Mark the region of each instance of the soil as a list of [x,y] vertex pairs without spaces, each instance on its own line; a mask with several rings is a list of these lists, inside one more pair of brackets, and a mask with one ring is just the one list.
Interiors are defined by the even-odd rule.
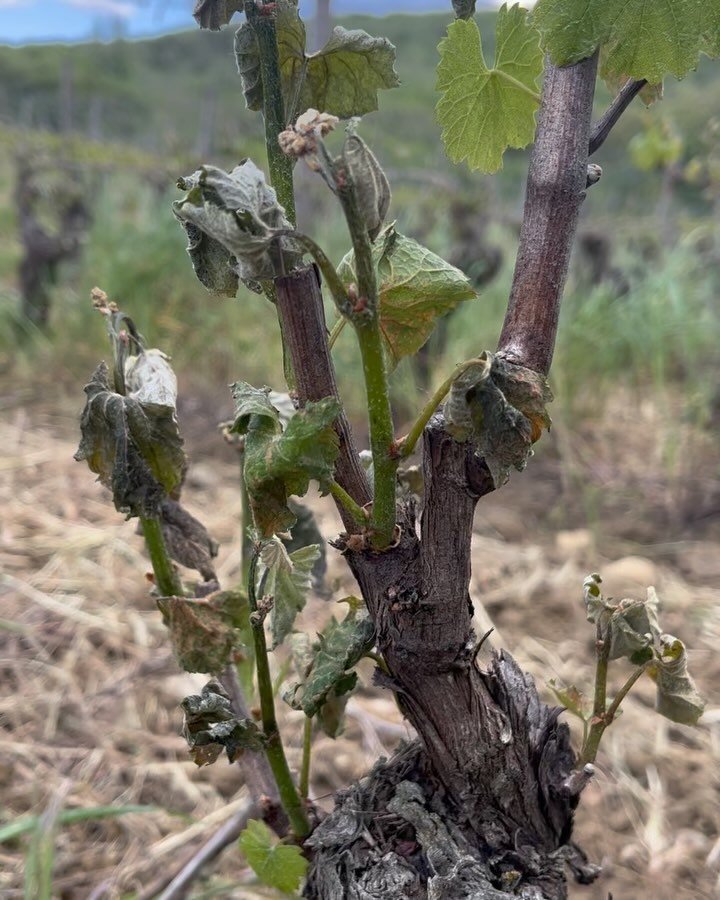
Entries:
[[[663,627],[690,646],[691,669],[709,705],[698,728],[678,727],[655,714],[653,683],[642,679],[606,735],[595,778],[582,797],[575,838],[604,872],[594,886],[570,888],[576,900],[720,898],[720,657],[720,573],[717,450],[705,435],[680,428],[678,462],[669,465],[661,453],[664,418],[656,409],[630,407],[620,397],[616,406],[579,435],[559,429],[524,474],[514,475],[510,485],[482,502],[477,514],[472,589],[478,634],[495,627],[480,656],[481,664],[493,647],[505,647],[533,674],[544,697],[550,702],[549,678],[591,688],[593,637],[582,607],[582,582],[587,572],[601,572],[608,595],[640,595],[654,583],[663,602]],[[152,810],[59,826],[54,835],[53,898],[143,897],[159,874],[172,871],[244,802],[239,769],[223,760],[199,769],[189,759],[181,731],[180,700],[207,680],[178,670],[145,577],[149,566],[134,524],[116,513],[107,493],[74,458],[77,410],[48,412],[43,406],[8,407],[0,419],[0,827],[29,814],[140,803]],[[338,739],[317,737],[312,763],[311,796],[328,809],[334,792],[368,771],[375,760],[411,734],[388,693],[372,685],[372,663],[360,665],[361,688],[349,703],[346,730]],[[183,499],[221,544],[218,573],[223,585],[232,585],[240,573],[238,468],[229,447],[203,458],[210,431],[203,422],[191,422],[189,446],[199,461],[191,465]],[[255,884],[239,855],[230,847],[193,888],[192,896],[258,897],[275,895]],[[317,631],[336,609],[331,599],[353,591],[344,563],[329,547],[326,593],[312,597],[301,619],[304,627]],[[27,835],[0,844],[0,896],[22,898],[26,864],[34,852]],[[292,765],[299,762],[302,717],[283,706],[281,713]],[[339,520],[327,498],[310,499],[327,539],[339,531]],[[627,674],[620,664],[612,680],[617,687]]]

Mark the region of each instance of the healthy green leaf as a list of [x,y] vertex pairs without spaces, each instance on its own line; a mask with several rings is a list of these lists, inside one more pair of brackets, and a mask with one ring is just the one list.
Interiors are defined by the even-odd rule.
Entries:
[[[599,71],[600,76],[604,81],[613,96],[617,95],[630,77],[625,73],[619,73],[609,70],[607,64],[608,53],[606,47],[602,47],[600,52]],[[659,100],[663,98],[664,90],[663,81],[653,84],[645,84],[639,93],[639,97],[645,106],[649,107]]]
[[279,539],[275,538],[265,544],[261,551],[261,559],[268,574],[265,581],[265,592],[273,596],[271,630],[273,642],[271,649],[275,649],[293,629],[296,616],[304,607],[311,584],[313,567],[320,556],[320,547],[316,545],[305,546],[289,554]]
[[[393,369],[402,358],[415,354],[430,336],[438,319],[455,308],[462,301],[474,299],[477,295],[465,274],[413,240],[397,232],[390,224],[379,236],[373,246],[372,253],[378,277],[380,326],[389,367]],[[354,264],[354,255],[351,251],[342,260],[338,269],[338,275],[346,286],[357,282]]]
[[263,751],[266,738],[251,719],[237,719],[233,713],[230,700],[220,684],[216,682],[210,682],[202,688],[201,695],[192,695],[185,698],[181,705],[185,714],[183,729],[183,734],[190,748],[191,757],[198,766],[214,763],[224,748],[231,763],[246,749],[258,752]]
[[250,820],[240,836],[238,844],[248,863],[262,883],[289,894],[297,891],[307,870],[308,863],[298,846],[281,843],[264,822],[257,820]]
[[186,671],[213,674],[220,674],[231,658],[235,647],[236,635],[231,617],[224,607],[224,593],[218,592],[205,598],[188,598],[170,597],[158,598],[157,602],[169,631],[174,653],[180,666]]
[[261,537],[267,538],[293,525],[296,518],[287,506],[290,495],[302,496],[306,493],[310,480],[318,481],[322,490],[333,475],[334,462],[338,451],[338,436],[331,426],[342,408],[334,398],[326,398],[315,403],[309,403],[292,417],[282,432],[279,417],[266,395],[243,382],[233,385],[233,395],[236,401],[236,418],[231,431],[245,435],[244,476],[249,495],[255,523]]
[[538,105],[537,84],[543,65],[538,32],[528,23],[527,12],[516,4],[509,9],[505,3],[498,12],[496,31],[496,50],[494,66],[488,67],[483,56],[480,32],[474,19],[460,19],[448,26],[448,33],[439,46],[440,58],[436,88],[442,95],[437,107],[437,117],[442,129],[442,139],[449,158],[456,163],[466,160],[469,167],[491,173],[501,169],[503,153],[509,147],[522,148],[532,142],[535,131],[535,113]]
[[[185,198],[173,203],[173,212],[185,227],[188,223],[222,246],[233,257],[229,261],[230,268],[250,289],[260,292],[260,281],[274,278],[280,259],[285,271],[290,271],[301,259],[290,237],[279,234],[291,227],[273,189],[266,184],[264,175],[251,160],[246,160],[229,173],[213,166],[206,166],[178,182],[178,186],[187,191]],[[222,272],[218,275],[218,263],[222,264],[222,256],[211,242],[198,242],[196,232],[192,230],[189,250],[194,263],[200,265],[199,279],[205,284],[210,281],[214,286],[223,284]],[[226,282],[232,287],[232,278]]]
[[645,80],[652,84],[659,83],[669,73],[680,79],[697,67],[700,52],[716,53],[718,46],[715,28],[720,20],[720,0],[566,0],[539,0],[533,11],[533,21],[542,33],[544,45],[556,65],[567,65],[588,57],[601,45],[605,45],[604,72]]
[[[294,121],[298,114],[312,108],[343,118],[361,116],[378,108],[377,91],[398,86],[399,80],[394,68],[395,48],[386,38],[375,38],[360,30],[349,31],[340,27],[334,28],[329,42],[314,54],[306,54],[306,33],[294,0],[278,0],[276,26],[279,60],[287,121]],[[262,110],[263,94],[257,42],[250,25],[245,23],[236,35],[235,52],[247,105],[251,110]]]
[[543,427],[550,427],[545,405],[552,397],[542,377],[521,367],[511,365],[485,351],[475,364],[466,368],[453,383],[444,407],[449,432],[459,441],[471,441],[478,454],[484,457],[497,488],[507,482],[511,468],[523,470],[532,451],[532,443],[539,437]]
[[687,653],[683,642],[671,635],[664,634],[659,637],[655,663],[648,670],[657,685],[656,709],[659,713],[672,721],[695,726],[704,712],[705,702],[699,694],[693,680],[688,672]]
[[87,400],[81,419],[81,441],[75,460],[86,460],[90,469],[97,474],[102,484],[111,490],[116,509],[129,515],[148,517],[158,516],[163,499],[179,491],[186,469],[186,461],[173,407],[156,401],[168,399],[164,392],[166,385],[158,382],[163,391],[155,397],[141,384],[134,394],[146,397],[146,402],[141,402],[132,395],[124,396],[112,390],[107,365],[103,363],[96,369],[91,381],[85,388]]
[[292,686],[283,697],[293,708],[303,710],[307,716],[314,716],[333,693],[337,693],[338,686],[346,692],[350,684],[345,674],[372,648],[374,641],[374,626],[366,611],[362,608],[362,601],[349,597],[350,609],[345,619],[340,623],[333,619],[318,637],[318,642],[314,648],[314,656],[305,679],[300,683]]

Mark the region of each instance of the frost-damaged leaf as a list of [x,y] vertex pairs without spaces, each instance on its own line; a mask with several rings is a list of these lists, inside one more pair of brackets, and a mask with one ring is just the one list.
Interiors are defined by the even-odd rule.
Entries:
[[307,716],[314,716],[338,688],[346,691],[351,686],[345,674],[372,648],[374,641],[374,626],[366,611],[362,607],[362,602],[356,598],[347,598],[351,608],[342,623],[332,619],[320,635],[314,649],[314,656],[305,679],[301,683],[291,686],[283,697],[293,708],[304,711]]
[[[430,336],[438,319],[452,310],[462,301],[474,299],[477,295],[465,274],[413,240],[397,232],[390,224],[379,236],[373,246],[372,253],[378,276],[379,296],[380,326],[389,367],[393,369],[402,358],[415,354]],[[354,255],[351,251],[342,260],[337,272],[346,286],[357,281],[354,265]]]
[[346,673],[334,686],[327,696],[317,715],[318,721],[323,732],[333,739],[339,736],[343,732],[345,721],[345,710],[351,694],[357,684],[358,678],[356,672],[352,671]]
[[343,145],[342,158],[354,187],[361,216],[366,225],[370,239],[374,242],[381,230],[390,205],[391,193],[389,182],[377,159],[368,146],[356,133],[349,133]]
[[180,666],[187,672],[199,672],[207,674],[220,674],[231,658],[236,642],[236,635],[231,616],[223,604],[224,596],[220,591],[206,598],[188,598],[170,597],[158,598],[157,603],[169,630],[174,653]]
[[649,586],[645,601],[629,598],[615,601],[611,598],[605,598],[600,590],[601,579],[599,575],[593,573],[584,580],[584,600],[588,621],[597,624],[603,634],[607,635],[609,630],[610,647],[609,659],[625,658],[640,665],[652,656],[652,649],[660,634],[658,618],[659,601],[654,588]]
[[592,711],[583,692],[578,689],[574,684],[566,687],[561,687],[552,679],[548,681],[548,685],[559,703],[569,712],[584,721],[588,720],[592,716]]
[[523,148],[534,139],[538,82],[543,66],[543,56],[539,43],[539,35],[528,21],[527,12],[516,4],[508,10],[506,3],[500,9],[497,16],[495,61],[493,67],[488,67],[483,56],[480,32],[474,19],[460,19],[449,25],[447,36],[439,44],[440,59],[436,89],[443,95],[437,105],[437,117],[442,130],[442,139],[448,156],[455,164],[467,160],[468,167],[490,173],[501,169],[503,154],[508,147]]
[[703,714],[705,702],[698,692],[694,682],[688,671],[687,652],[683,642],[670,634],[664,634],[659,637],[657,651],[654,663],[649,668],[649,673],[656,682],[657,686],[656,708],[659,713],[672,721],[684,724],[695,725]]
[[260,577],[267,571],[264,591],[273,596],[272,618],[271,619],[272,649],[276,648],[292,630],[297,615],[304,607],[311,584],[313,568],[320,555],[320,548],[317,544],[303,547],[289,554],[279,539],[273,538],[261,549],[261,558],[263,566]]
[[[91,470],[98,475],[102,484],[111,490],[116,508],[124,513],[146,517],[157,516],[163,499],[179,491],[185,474],[186,462],[173,406],[164,405],[166,384],[156,380],[162,390],[154,395],[140,380],[133,395],[124,396],[112,390],[107,366],[103,362],[96,370],[85,390],[87,401],[81,419],[81,442],[74,459],[86,460]],[[145,396],[145,402],[140,402],[136,396]]]
[[669,73],[680,79],[697,67],[700,52],[712,53],[718,50],[716,26],[720,20],[720,4],[718,0],[635,0],[539,0],[533,11],[533,22],[541,31],[544,45],[556,65],[567,65],[591,56],[597,47],[605,45],[604,72],[646,80],[652,84],[658,83]]
[[[278,0],[276,26],[279,60],[287,120],[294,120],[299,113],[312,108],[343,118],[360,116],[378,109],[377,91],[398,86],[399,80],[394,68],[395,48],[386,38],[375,38],[361,30],[349,31],[340,27],[334,28],[329,42],[316,53],[307,55],[305,27],[298,15],[297,4],[291,0]],[[235,50],[238,67],[248,108],[262,111],[263,92],[259,69],[259,56],[256,38],[247,22],[240,29],[236,37]]]
[[186,220],[182,224],[188,239],[187,251],[197,278],[208,291],[222,296],[235,297],[239,284],[239,278],[236,269],[237,263],[235,257],[218,241],[206,234],[199,228]]
[[189,744],[191,756],[198,766],[214,763],[224,748],[231,763],[247,749],[257,752],[264,750],[265,737],[251,719],[239,719],[234,716],[229,698],[219,683],[210,682],[202,688],[201,695],[192,695],[185,698],[181,705],[184,711],[183,736]]
[[185,567],[197,570],[206,582],[214,580],[216,576],[212,560],[218,553],[218,544],[211,537],[204,525],[184,509],[177,501],[167,499],[162,502],[160,510],[160,520],[166,547],[171,557]]
[[291,528],[290,537],[282,539],[286,550],[290,553],[303,547],[315,544],[319,546],[319,554],[312,568],[313,583],[317,590],[322,590],[327,569],[326,550],[325,540],[311,509],[300,502],[291,499],[288,505],[291,512],[296,518],[296,522]]
[[454,381],[444,407],[448,431],[460,442],[472,442],[478,455],[484,457],[497,488],[507,482],[511,468],[523,470],[532,451],[532,443],[539,438],[542,428],[549,427],[550,421],[545,410],[545,405],[552,397],[542,377],[524,368],[512,365],[485,351],[475,364],[469,367]]
[[228,25],[234,13],[243,9],[243,0],[197,0],[193,10],[193,16],[201,29],[220,30],[222,26]]
[[338,439],[332,425],[342,408],[334,398],[326,398],[315,403],[309,403],[295,414],[282,432],[278,413],[271,405],[266,392],[260,391],[241,381],[232,387],[236,405],[236,416],[231,431],[245,435],[244,474],[255,522],[261,537],[267,538],[294,525],[295,517],[287,505],[290,495],[304,496],[311,480],[316,480],[322,490],[331,478],[338,449]]
[[307,870],[308,862],[303,856],[299,847],[293,844],[282,844],[265,823],[258,820],[249,820],[239,839],[239,846],[248,863],[262,883],[288,894],[296,892]]
[[[173,203],[173,212],[184,226],[188,223],[219,244],[230,254],[229,265],[245,285],[259,293],[261,280],[274,278],[280,259],[286,272],[294,268],[301,258],[289,236],[279,236],[280,232],[292,228],[277,200],[275,190],[266,184],[264,174],[251,160],[246,160],[230,172],[208,165],[178,182],[179,187],[187,191],[185,198]],[[218,260],[216,246],[191,241],[191,256],[201,254],[201,272],[198,276],[203,283],[209,280],[211,265],[213,284],[223,285],[222,275],[217,272]],[[208,259],[208,253],[215,254],[212,261]]]

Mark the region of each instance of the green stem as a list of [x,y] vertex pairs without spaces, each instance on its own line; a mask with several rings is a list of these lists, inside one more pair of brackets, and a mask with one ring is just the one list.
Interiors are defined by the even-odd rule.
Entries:
[[497,69],[492,69],[489,74],[502,78],[535,100],[535,102],[539,105],[541,101],[541,96],[526,85],[503,70]]
[[275,188],[278,201],[284,208],[288,219],[294,226],[296,219],[293,183],[293,167],[292,160],[282,152],[278,140],[279,133],[286,128],[285,116],[276,32],[276,23],[274,15],[259,10],[254,0],[245,0],[244,9],[247,20],[253,31],[257,40],[263,93],[263,114],[267,157],[271,184]]
[[151,561],[157,587],[163,597],[182,597],[184,593],[181,580],[167,550],[159,519],[141,517],[140,519],[147,548]]
[[446,396],[455,380],[469,368],[478,363],[477,358],[460,364],[456,367],[454,371],[435,391],[424,407],[406,436],[401,441],[398,451],[401,458],[405,458],[411,455],[427,424]]
[[303,750],[299,790],[301,797],[306,801],[309,791],[309,779],[312,743],[312,728],[313,720],[311,716],[306,716],[304,725],[303,736]]
[[328,340],[328,345],[329,349],[332,349],[338,338],[348,321],[345,316],[341,316],[336,322],[331,331]]
[[633,672],[622,686],[599,722],[593,721],[588,734],[585,738],[578,765],[581,766],[587,763],[594,763],[597,755],[602,737],[605,731],[613,723],[621,704],[638,679],[646,672],[646,666],[642,665]]
[[368,517],[365,510],[334,480],[331,480],[328,485],[328,490],[331,495],[350,513],[357,523],[364,526],[368,526]]
[[346,170],[335,169],[335,174],[338,195],[347,223],[354,251],[355,269],[358,281],[358,302],[349,312],[349,317],[355,328],[360,350],[366,390],[374,480],[374,494],[372,516],[372,544],[376,550],[386,549],[394,540],[396,521],[396,476],[398,460],[394,451],[394,430],[389,393],[389,386],[381,338],[377,281],[370,240],[364,220],[359,208],[354,187]]
[[296,836],[301,839],[309,834],[310,826],[302,800],[296,788],[287,762],[275,714],[273,687],[270,671],[263,619],[257,615],[258,609],[255,585],[259,555],[256,551],[250,561],[248,580],[248,596],[255,650],[256,666],[263,730],[267,740],[265,752],[277,786],[281,802]]
[[379,654],[373,651],[369,651],[371,652],[365,653],[366,657],[374,661],[378,667],[382,671],[389,676],[391,675],[390,671],[383,657]]
[[249,496],[244,474],[245,451],[243,443],[242,449],[239,450],[240,470],[241,525],[241,555],[240,570],[242,574],[243,581],[247,581],[250,562],[254,551],[253,542],[250,530],[252,522],[252,513]]

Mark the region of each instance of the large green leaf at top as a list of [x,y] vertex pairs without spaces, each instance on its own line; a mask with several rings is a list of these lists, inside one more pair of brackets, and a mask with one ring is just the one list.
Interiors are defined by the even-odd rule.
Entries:
[[298,845],[281,843],[264,822],[257,820],[250,820],[240,836],[239,846],[248,863],[262,883],[288,894],[295,893],[299,888],[302,879],[307,871],[308,863]]
[[490,68],[484,60],[480,32],[474,19],[458,20],[449,26],[447,36],[439,45],[440,58],[436,88],[442,95],[437,105],[437,117],[442,130],[442,139],[449,158],[456,163],[466,160],[469,167],[491,173],[501,169],[503,154],[508,147],[523,148],[534,139],[538,81],[544,64],[537,31],[528,23],[527,12],[516,5],[509,9],[503,4],[497,16],[495,63]]
[[338,437],[332,426],[342,408],[335,398],[326,398],[314,403],[309,403],[292,417],[283,431],[278,412],[270,402],[268,394],[240,381],[233,386],[233,395],[236,401],[236,417],[232,430],[245,435],[244,476],[255,523],[261,537],[267,538],[292,526],[296,518],[288,507],[289,496],[306,494],[310,480],[318,481],[322,489],[333,476],[334,463],[338,452]]
[[[179,492],[186,469],[186,460],[175,414],[175,407],[170,403],[167,392],[168,384],[166,378],[158,378],[154,366],[142,366],[135,373],[134,390],[126,396],[113,391],[107,366],[103,362],[96,370],[85,390],[87,400],[81,419],[81,441],[74,459],[87,461],[89,468],[98,475],[98,480],[112,492],[116,509],[129,515],[148,517],[158,516],[163,499]],[[147,375],[153,384],[144,379]]]
[[[394,68],[395,48],[386,38],[372,36],[361,30],[347,30],[341,27],[334,28],[330,40],[316,53],[306,54],[306,29],[298,14],[297,4],[291,0],[280,0],[277,4],[276,33],[286,117],[288,121],[311,108],[343,118],[363,115],[378,108],[377,91],[398,86],[399,80]],[[263,90],[260,72],[258,45],[251,26],[245,22],[236,35],[235,52],[248,109],[262,110]]]
[[670,74],[680,79],[697,66],[700,52],[717,53],[719,42],[717,31],[720,20],[720,0],[595,0],[539,0],[533,11],[533,22],[541,31],[544,45],[556,65],[567,65],[588,57],[601,45],[605,46],[604,71],[657,83]]
[[[390,224],[378,237],[371,248],[378,277],[380,326],[388,364],[393,369],[403,357],[414,355],[429,338],[438,319],[452,310],[462,301],[473,299],[478,296],[464,273],[412,239],[397,232]],[[351,251],[342,260],[337,272],[345,285],[357,282],[354,264],[354,255]]]

